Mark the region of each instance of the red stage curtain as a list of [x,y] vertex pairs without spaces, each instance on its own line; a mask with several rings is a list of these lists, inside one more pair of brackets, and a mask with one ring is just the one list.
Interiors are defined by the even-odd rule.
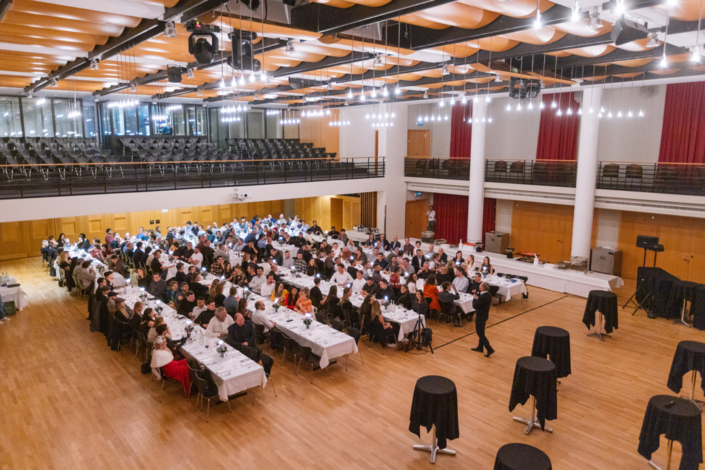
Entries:
[[436,211],[436,226],[435,239],[446,239],[449,244],[456,244],[461,239],[465,240],[467,236],[468,206],[468,196],[451,195],[436,193],[434,195],[433,204]]
[[667,85],[660,151],[659,162],[699,163],[705,163],[705,82],[693,82]]
[[451,122],[450,155],[450,159],[470,159],[470,153],[472,130],[472,125],[466,121],[472,116],[472,103],[468,102],[465,106],[459,103],[454,105],[452,109]]
[[[541,113],[536,159],[541,160],[576,160],[580,117],[577,113],[578,105],[574,99],[574,93],[549,94],[543,95],[542,100],[545,109]],[[558,116],[555,109],[551,108],[551,104],[554,100],[561,105],[562,115]],[[569,106],[572,110],[572,115],[565,114]]]
[[486,232],[490,232],[495,230],[496,224],[496,199],[492,198],[484,198],[483,218],[483,222],[482,239],[484,245],[485,240],[485,236]]

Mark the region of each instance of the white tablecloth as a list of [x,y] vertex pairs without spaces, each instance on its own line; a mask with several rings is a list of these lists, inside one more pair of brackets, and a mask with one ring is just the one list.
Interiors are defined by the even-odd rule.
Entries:
[[[403,340],[405,336],[413,331],[418,320],[419,316],[416,312],[408,310],[398,306],[396,306],[383,310],[383,317],[390,322],[399,324],[400,326],[398,338],[399,341]],[[425,317],[421,314],[421,320],[424,327],[425,327]]]
[[[28,302],[26,298],[26,294],[21,288],[21,286],[14,287],[0,287],[0,297],[2,298],[2,302],[6,302],[13,301],[15,305],[16,310],[21,310],[27,306]],[[8,284],[16,284],[17,282],[15,278],[11,278],[8,280]]]
[[[510,300],[513,294],[514,295],[522,294],[527,292],[526,287],[523,281],[517,279],[511,280],[492,275],[488,275],[483,279],[492,286],[499,286],[498,294],[502,296],[505,302]],[[472,305],[473,299],[473,295],[466,293],[459,293],[460,298],[453,302],[465,313],[470,313],[475,311]],[[423,279],[417,280],[417,289],[423,291],[425,283]],[[441,287],[437,286],[440,293]]]
[[277,328],[303,346],[310,347],[314,353],[320,357],[320,367],[324,368],[328,366],[331,360],[349,354],[355,354],[359,351],[357,345],[352,337],[336,330],[313,319],[309,329],[303,324],[304,316],[285,308],[280,308],[278,313],[274,313],[271,303],[266,301],[269,319],[277,323]]
[[[195,324],[191,340],[181,348],[184,352],[201,363],[209,369],[218,388],[219,397],[226,402],[229,396],[251,388],[260,386],[264,388],[268,382],[263,367],[230,346],[224,343],[228,350],[222,359],[216,349],[219,339],[204,337],[205,329]],[[172,335],[171,339],[177,341],[186,335],[185,328],[187,324],[187,319],[165,304],[161,303],[163,310],[159,315],[163,317]],[[126,305],[132,308],[139,299],[140,290],[131,286],[120,294],[126,301]],[[156,304],[155,300],[151,300],[144,306],[154,308]]]
[[[585,273],[572,270],[559,270],[556,265],[546,264],[538,266],[513,259],[508,259],[505,255],[483,251],[477,254],[473,247],[463,246],[461,250],[465,259],[470,253],[475,256],[477,266],[479,266],[484,256],[488,256],[496,271],[516,275],[526,276],[528,280],[527,284],[549,290],[583,297],[587,297],[591,290],[602,290],[611,291],[622,286],[624,283],[621,277],[592,272]],[[447,253],[454,253],[459,249],[441,245]],[[428,243],[422,243],[422,248],[425,252],[428,248]]]

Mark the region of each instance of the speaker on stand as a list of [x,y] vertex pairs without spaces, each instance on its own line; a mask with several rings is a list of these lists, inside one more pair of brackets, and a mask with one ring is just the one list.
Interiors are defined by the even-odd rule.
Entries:
[[[657,254],[664,251],[663,245],[658,243],[660,238],[656,237],[639,235],[637,238],[636,246],[644,249],[644,255],[642,269],[642,278],[638,280],[638,286],[635,292],[625,303],[622,308],[624,308],[631,303],[637,307],[631,315],[635,315],[640,309],[644,310],[649,318],[655,318],[653,312],[655,307],[663,309],[654,293],[655,270],[657,259]],[[647,275],[646,269],[646,259],[648,251],[654,251],[653,268],[654,268],[650,276]]]

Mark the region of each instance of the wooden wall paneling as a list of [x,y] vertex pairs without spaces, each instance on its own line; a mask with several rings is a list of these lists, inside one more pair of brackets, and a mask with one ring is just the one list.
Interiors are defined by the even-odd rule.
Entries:
[[128,213],[114,213],[108,215],[108,226],[112,229],[113,233],[118,233],[124,237],[126,233],[131,231],[129,227],[131,225],[131,221]]
[[573,216],[573,207],[560,205],[528,202],[515,202],[513,209],[511,239],[510,244],[518,251],[534,252],[540,255],[541,260],[553,263],[564,260],[569,260],[571,251]]
[[327,152],[334,152],[338,158],[339,151],[339,126],[329,126],[329,121],[337,121],[339,118],[339,110],[332,110],[330,116],[311,118],[305,118],[301,119],[300,130],[300,142],[313,143],[315,148],[325,148]]
[[404,236],[407,237],[421,238],[422,232],[426,230],[426,213],[428,209],[428,201],[424,199],[425,200],[412,200],[406,202],[405,225],[405,232]]
[[[92,215],[80,217],[82,229],[82,232],[86,234],[90,239],[97,238],[101,240],[101,244],[105,242],[105,231],[108,227],[108,214],[99,214],[97,215]],[[75,242],[75,239],[71,240]]]
[[[34,220],[25,222],[27,237],[27,246],[28,256],[41,256],[41,244],[43,240],[47,240],[49,236],[56,236],[55,219],[45,219],[41,220]],[[75,241],[78,238],[74,238]]]
[[23,258],[28,256],[28,246],[25,227],[25,222],[8,222],[0,224],[0,259],[4,260],[9,259]]
[[230,204],[218,205],[218,214],[219,222],[222,226],[222,223],[231,223],[233,220],[232,212],[232,208]]
[[343,212],[344,200],[337,198],[330,198],[330,213],[329,218],[331,227],[335,226],[338,231],[343,226]]
[[369,192],[367,193],[361,193],[361,224],[369,228],[377,228],[377,192]]
[[[657,267],[660,267],[677,277],[683,280],[690,280],[693,252],[696,240],[695,235],[695,226],[694,219],[690,218],[669,216],[659,216],[652,219],[652,224],[657,223],[659,230],[660,244],[664,245],[664,252],[657,255]],[[648,259],[652,259],[650,255]]]
[[[54,232],[49,234],[58,238],[61,233],[63,233],[68,237],[71,242],[77,241],[79,235],[84,232],[85,228],[81,217],[66,217],[64,218],[51,219],[54,230]],[[86,233],[90,240],[91,237]],[[40,221],[31,221],[35,223]]]

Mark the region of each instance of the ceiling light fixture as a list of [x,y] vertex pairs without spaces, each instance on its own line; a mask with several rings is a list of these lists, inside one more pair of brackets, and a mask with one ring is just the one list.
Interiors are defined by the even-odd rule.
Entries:
[[89,69],[92,70],[99,70],[99,68],[98,61],[95,59],[91,59],[90,62]]
[[461,101],[461,102],[464,106],[467,102],[467,98],[465,94],[463,94]]
[[373,67],[377,68],[378,67],[383,67],[382,54],[378,54],[375,58],[373,62]]
[[167,21],[165,26],[164,33],[164,37],[170,38],[174,38],[177,37],[177,34],[174,21]]
[[578,1],[576,0],[573,7],[571,16],[571,20],[572,22],[576,22],[580,21],[582,15],[581,14],[580,9],[578,3]]
[[626,7],[623,0],[617,0],[614,11],[617,16],[623,16],[626,11]]
[[296,53],[293,39],[289,39],[287,42],[285,49],[285,53],[290,55]]
[[401,91],[400,86],[399,88],[398,82],[395,88],[394,94],[396,95],[400,95]]
[[443,64],[441,71],[441,76],[446,76],[450,74],[448,64]]
[[599,7],[593,7],[590,13],[589,18],[588,29],[599,29],[603,27],[602,21],[599,16]]
[[192,68],[187,68],[187,78],[193,79],[194,77],[195,79],[194,70]]
[[353,97],[352,87],[351,89],[350,87],[347,95],[348,100],[349,99],[352,99]]
[[652,33],[648,33],[648,40],[646,46],[647,48],[651,48],[658,47],[660,44],[658,37],[658,34],[655,32],[650,32]]
[[423,95],[423,99],[428,99],[429,97],[428,90],[425,90]]
[[666,56],[665,51],[660,62],[659,66],[662,68],[667,68],[669,64]]
[[388,94],[388,90],[386,86],[385,85],[382,89],[382,95],[385,97],[387,97],[389,93]]
[[533,24],[533,28],[536,29],[540,29],[542,28],[541,15],[538,9],[537,8],[536,17]]

